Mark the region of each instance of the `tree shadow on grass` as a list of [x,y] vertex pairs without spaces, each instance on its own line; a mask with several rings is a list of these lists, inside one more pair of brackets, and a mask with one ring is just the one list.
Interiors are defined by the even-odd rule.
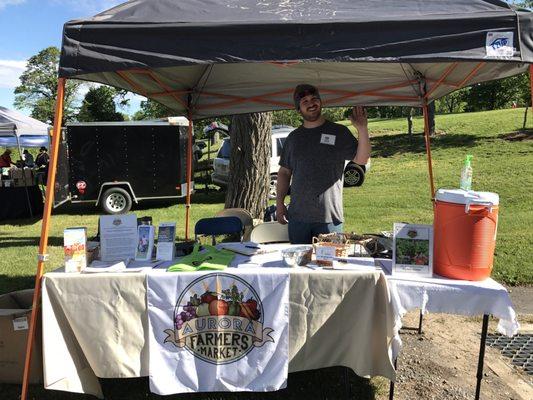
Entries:
[[[13,276],[4,274],[0,274],[0,294],[10,293],[11,292],[26,289],[34,288],[35,282],[35,275],[21,275]],[[35,268],[37,264],[35,261]],[[2,391],[0,388],[0,394]]]
[[499,135],[498,138],[513,142],[526,141],[533,140],[533,129],[523,129],[516,131]]
[[[411,134],[404,134],[377,136],[372,138],[372,156],[385,158],[400,154],[411,153],[413,154],[426,152],[424,135],[423,133]],[[489,139],[489,138],[471,134],[448,134],[431,137],[431,149],[438,149],[470,147],[476,146],[477,141]]]
[[[103,213],[100,207],[95,206],[94,203],[66,203],[51,212],[54,215],[102,215]],[[137,204],[133,204],[131,212],[138,212],[155,208],[163,208],[175,206],[184,205],[186,201],[185,197],[177,199],[161,199],[145,200],[141,201]],[[191,196],[191,204],[216,204],[225,202],[225,192],[214,190],[209,190],[209,193],[197,188],[195,193]]]
[[11,219],[4,220],[0,220],[0,225],[24,226],[32,225],[36,223],[42,219],[42,215],[38,215],[40,216],[35,216],[31,218]]
[[[0,249],[7,248],[15,247],[38,246],[40,241],[40,237],[38,236],[27,237],[9,236],[0,235]],[[63,237],[49,236],[48,239],[48,246],[63,246]]]

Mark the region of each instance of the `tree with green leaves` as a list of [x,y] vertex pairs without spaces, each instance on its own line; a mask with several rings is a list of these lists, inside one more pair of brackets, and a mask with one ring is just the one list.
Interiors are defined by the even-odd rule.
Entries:
[[519,105],[528,105],[529,102],[527,94],[529,90],[529,82],[527,73],[517,75],[502,79],[493,81],[476,84],[464,92],[465,111],[469,112],[474,111],[485,111],[510,107],[514,101]]
[[141,101],[140,105],[140,109],[133,115],[132,120],[149,120],[168,117],[172,116],[176,116],[176,112],[167,107],[166,106],[151,99],[147,99],[146,101]]
[[117,102],[119,102],[121,106],[127,105],[128,101],[125,97],[127,92],[123,90],[119,90],[109,86],[99,86],[97,87],[92,87],[86,94],[77,117],[78,121],[84,122],[103,121],[124,121],[124,117],[121,113],[117,111]]
[[[42,50],[37,54],[33,56],[29,59],[25,70],[20,77],[21,84],[15,88],[15,107],[19,109],[30,109],[32,117],[44,122],[54,123],[55,104],[57,95],[58,69],[60,50],[53,46]],[[82,83],[80,81],[69,79],[66,84],[65,90],[63,116],[63,122],[67,121],[73,118],[76,112],[76,98],[78,89]]]
[[435,100],[436,108],[436,113],[459,113],[463,111],[465,106],[465,94],[470,89],[461,89],[448,94],[440,99]]

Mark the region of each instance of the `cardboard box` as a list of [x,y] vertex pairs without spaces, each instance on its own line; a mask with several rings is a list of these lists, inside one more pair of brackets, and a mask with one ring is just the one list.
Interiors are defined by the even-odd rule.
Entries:
[[[0,296],[0,382],[5,383],[14,383],[18,384],[22,383],[24,368],[27,338],[29,330],[29,324],[31,316],[31,310],[33,293],[33,289],[28,289],[9,293]],[[33,345],[32,359],[29,383],[43,383],[42,353],[41,342],[42,344],[41,322],[40,317],[37,322],[37,327]]]

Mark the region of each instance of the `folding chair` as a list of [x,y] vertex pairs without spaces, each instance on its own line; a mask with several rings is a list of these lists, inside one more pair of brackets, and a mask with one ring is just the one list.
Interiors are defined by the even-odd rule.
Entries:
[[274,221],[275,222],[266,222],[258,225],[252,230],[251,235],[251,241],[257,243],[289,243],[288,224],[283,225],[279,223]]
[[216,243],[215,237],[218,235],[227,235],[234,234],[238,235],[240,241],[242,241],[243,225],[240,219],[234,216],[228,217],[220,217],[199,219],[195,226],[195,240],[198,240],[198,235],[211,236],[212,238],[212,244],[215,245]]
[[253,220],[252,216],[248,210],[241,208],[228,208],[218,212],[214,217],[224,217],[233,216],[238,217],[241,221],[243,225],[243,241],[249,241],[251,232],[253,228]]

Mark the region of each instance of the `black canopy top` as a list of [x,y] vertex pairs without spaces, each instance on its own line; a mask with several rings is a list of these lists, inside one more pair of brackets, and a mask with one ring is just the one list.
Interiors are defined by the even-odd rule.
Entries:
[[[151,97],[178,111],[189,109],[194,117],[290,107],[290,88],[301,82],[308,82],[336,92],[337,99],[340,91],[379,92],[380,96],[359,95],[345,97],[342,104],[421,104],[420,99],[453,63],[459,62],[427,99],[431,100],[458,88],[458,83],[467,84],[507,76],[523,71],[526,63],[533,62],[532,18],[529,11],[516,9],[503,1],[493,0],[249,0],[223,1],[219,0],[133,0],[86,19],[65,23],[59,75],[110,84]],[[337,101],[329,105],[343,105]]]

